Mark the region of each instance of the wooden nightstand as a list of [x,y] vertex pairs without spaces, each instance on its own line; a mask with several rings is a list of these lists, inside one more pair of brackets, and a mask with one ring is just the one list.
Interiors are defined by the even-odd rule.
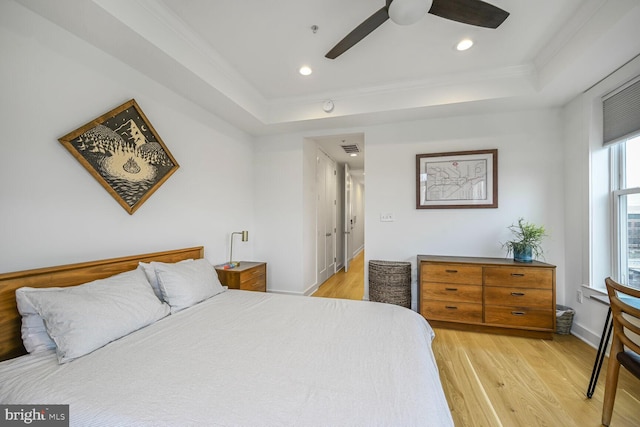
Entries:
[[227,286],[231,289],[236,289],[253,291],[266,292],[266,262],[260,262],[240,261],[237,267],[228,269],[224,269],[222,265],[215,267],[220,281],[223,285]]

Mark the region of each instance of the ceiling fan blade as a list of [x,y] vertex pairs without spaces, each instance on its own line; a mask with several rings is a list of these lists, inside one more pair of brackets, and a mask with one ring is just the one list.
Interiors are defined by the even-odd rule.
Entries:
[[495,6],[480,0],[433,0],[432,6],[428,13],[447,19],[467,24],[494,29],[501,25],[509,15],[509,13]]
[[384,6],[368,18],[346,36],[327,53],[325,57],[330,59],[334,59],[352,47],[389,19],[388,10],[387,6]]

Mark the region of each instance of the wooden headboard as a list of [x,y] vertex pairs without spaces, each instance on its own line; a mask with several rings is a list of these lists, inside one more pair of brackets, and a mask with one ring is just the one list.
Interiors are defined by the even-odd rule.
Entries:
[[204,257],[204,247],[196,247],[95,261],[0,274],[0,361],[26,354],[21,337],[21,317],[18,312],[15,297],[15,290],[24,286],[41,288],[74,286],[137,268],[139,262],[159,261],[164,262],[176,262],[191,258],[195,259]]

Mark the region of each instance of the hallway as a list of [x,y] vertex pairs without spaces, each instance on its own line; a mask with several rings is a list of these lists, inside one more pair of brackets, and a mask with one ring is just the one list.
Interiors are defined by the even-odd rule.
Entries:
[[345,273],[344,269],[342,269],[324,282],[312,296],[317,297],[322,297],[346,299],[362,300],[364,295],[364,249],[355,256],[350,264],[349,271]]

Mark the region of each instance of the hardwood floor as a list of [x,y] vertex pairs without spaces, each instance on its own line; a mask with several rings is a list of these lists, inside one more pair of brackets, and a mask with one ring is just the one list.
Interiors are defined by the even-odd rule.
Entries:
[[[474,426],[528,427],[532,426],[585,427],[600,426],[607,362],[606,358],[593,398],[587,399],[586,394],[596,350],[573,336],[555,335],[553,341],[460,331],[437,328],[433,348],[440,373],[441,382],[457,427]],[[622,367],[611,427],[640,427],[640,382]],[[364,292],[364,251],[353,260],[348,273],[339,272],[322,285],[313,296],[362,300]]]
[[353,259],[349,266],[349,270],[346,274],[343,268],[318,287],[320,288],[311,296],[318,297],[322,297],[346,299],[362,300],[364,293],[364,251],[360,251]]
[[[581,427],[600,426],[606,371],[606,360],[593,398],[587,399],[586,394],[595,355],[595,350],[574,336],[554,335],[553,341],[441,329],[435,329],[436,335],[433,346],[443,386],[456,426],[546,426]],[[640,381],[621,368],[617,396],[611,426],[640,426]]]

